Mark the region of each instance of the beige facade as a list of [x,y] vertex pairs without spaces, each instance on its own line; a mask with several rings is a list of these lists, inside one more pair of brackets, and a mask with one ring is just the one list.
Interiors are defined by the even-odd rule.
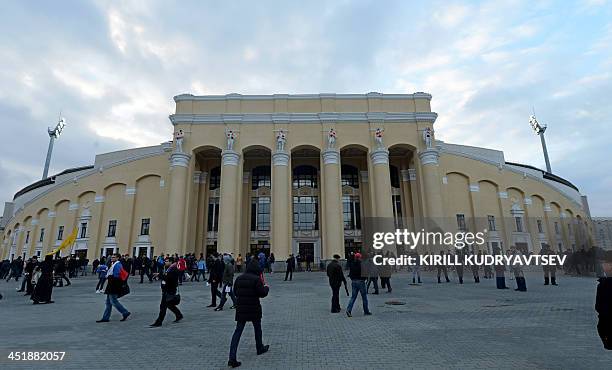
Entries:
[[[175,96],[176,112],[169,117],[175,131],[175,140],[156,146],[98,155],[93,166],[69,170],[49,180],[33,184],[17,194],[4,212],[1,257],[48,253],[77,227],[79,235],[72,253],[86,253],[89,259],[116,251],[133,254],[230,252],[243,255],[262,248],[274,252],[278,261],[292,254],[311,255],[316,261],[357,249],[363,244],[363,219],[370,216],[395,220],[396,225],[413,230],[425,229],[432,218],[449,230],[488,230],[486,248],[514,245],[537,253],[545,243],[557,250],[576,249],[589,242],[591,226],[579,192],[571,183],[535,168],[506,162],[501,151],[450,144],[433,139],[436,114],[430,111],[430,94],[366,94],[267,95]],[[433,138],[426,138],[428,128]]]

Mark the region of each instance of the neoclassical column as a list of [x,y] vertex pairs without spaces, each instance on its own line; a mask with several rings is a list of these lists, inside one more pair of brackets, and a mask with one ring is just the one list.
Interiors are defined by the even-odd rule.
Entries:
[[411,181],[411,171],[408,169],[401,169],[400,171],[402,195],[402,203],[404,207],[404,216],[407,221],[405,227],[412,230],[416,230],[415,221],[415,214],[413,205],[412,200],[412,193],[413,191]]
[[182,238],[186,201],[186,193],[188,177],[188,167],[190,162],[191,156],[185,153],[175,152],[170,157],[171,167],[168,206],[168,214],[166,234],[166,240],[165,249],[167,253],[178,253],[183,250]]
[[375,217],[393,218],[392,194],[390,181],[389,160],[389,151],[384,148],[377,148],[370,152],[370,157],[372,164],[371,168],[373,173],[372,180],[371,180],[374,185],[375,211]]
[[323,235],[324,251],[321,259],[331,259],[335,253],[344,257],[344,236],[342,214],[342,209],[340,179],[340,152],[336,149],[325,149],[322,153],[324,167],[322,172],[324,177],[323,201],[325,204],[325,231]]
[[288,256],[291,246],[290,228],[291,216],[289,200],[290,198],[290,180],[289,173],[290,155],[284,151],[278,151],[272,154],[272,230],[271,251],[275,254],[275,258],[279,261],[284,261]]
[[443,224],[442,220],[443,214],[443,204],[441,194],[441,181],[438,170],[439,153],[437,149],[429,148],[419,152],[419,158],[421,162],[423,184],[426,214],[428,220],[425,224],[429,226],[433,226],[432,221],[442,228]]
[[235,253],[239,250],[238,241],[239,229],[236,210],[238,201],[239,171],[240,154],[232,150],[223,150],[222,155],[219,219],[219,229],[217,250],[220,252],[228,252]]

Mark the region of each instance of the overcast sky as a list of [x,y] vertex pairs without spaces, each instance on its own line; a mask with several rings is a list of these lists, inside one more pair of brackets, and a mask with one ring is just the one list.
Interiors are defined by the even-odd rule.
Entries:
[[92,164],[96,153],[160,143],[171,139],[172,128],[167,117],[173,110],[172,96],[186,92],[197,94],[331,93],[410,93],[421,90],[433,94],[432,108],[440,115],[435,125],[437,138],[449,142],[504,150],[506,159],[545,168],[539,140],[527,122],[534,107],[540,121],[550,126],[546,132],[553,172],[575,183],[589,199],[593,216],[612,216],[612,4],[604,0],[578,1],[495,1],[490,3],[438,1],[418,2],[392,1],[180,1],[180,6],[161,1],[112,2],[60,1],[8,1],[0,1],[0,201],[11,200],[16,191],[41,177],[48,142],[47,127],[55,124],[60,110],[70,124],[56,145],[50,173],[71,167]]

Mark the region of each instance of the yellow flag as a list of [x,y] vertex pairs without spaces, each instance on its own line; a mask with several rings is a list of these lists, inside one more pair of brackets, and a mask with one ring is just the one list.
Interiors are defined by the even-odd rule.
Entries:
[[77,237],[77,233],[78,229],[76,228],[75,228],[72,233],[68,236],[68,238],[63,241],[60,246],[56,248],[56,249],[49,253],[46,254],[48,255],[55,255],[55,254],[69,246],[72,246],[75,242]]

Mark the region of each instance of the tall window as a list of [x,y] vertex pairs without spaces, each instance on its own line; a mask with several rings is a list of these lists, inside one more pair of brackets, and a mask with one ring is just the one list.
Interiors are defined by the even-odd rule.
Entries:
[[538,232],[541,234],[544,233],[543,228],[542,220],[538,219],[539,220],[536,220]]
[[42,243],[44,239],[45,229],[46,228],[41,228],[40,234],[39,241],[40,242]]
[[403,226],[402,217],[403,219],[401,200],[401,196],[399,195],[392,195],[392,200],[394,216],[395,224],[396,228],[400,228]]
[[25,244],[28,244],[29,242],[30,235],[30,231],[27,231],[26,236]]
[[148,218],[142,219],[141,226],[140,235],[144,236],[149,235],[150,229],[150,219]]
[[293,171],[293,188],[296,189],[302,187],[306,187],[317,188],[317,169],[312,166],[303,165],[296,167]]
[[271,171],[270,166],[260,166],[252,169],[252,190],[256,190],[261,187],[266,187],[271,188]]
[[210,190],[214,190],[220,187],[221,177],[221,172],[220,167],[216,167],[210,170],[209,187]]
[[458,230],[461,231],[465,231],[468,229],[466,228],[465,215],[463,214],[458,214],[456,215]]
[[568,223],[568,232],[571,237],[573,233],[572,229],[572,227],[571,223]]
[[391,187],[396,188],[400,188],[400,182],[399,169],[395,166],[391,165],[389,166],[390,174],[390,181]]
[[554,222],[554,226],[555,232],[558,236],[560,233],[559,223],[558,222]]
[[521,217],[515,217],[516,231],[519,232],[523,232],[523,228],[522,219]]
[[270,231],[270,197],[256,197],[252,199],[251,210],[251,231]]
[[496,231],[496,223],[495,216],[491,215],[489,215],[487,216],[488,222],[489,231]]
[[117,220],[111,220],[109,221],[107,237],[114,237],[116,236]]
[[218,232],[219,206],[219,198],[215,197],[216,198],[210,198],[208,207],[207,228],[208,232]]
[[87,238],[87,233],[88,223],[86,222],[82,222],[80,226],[80,233],[79,238],[84,239],[82,238]]
[[349,186],[358,189],[359,187],[359,172],[357,168],[349,165],[341,165],[341,186]]
[[343,204],[343,222],[345,230],[361,230],[360,202],[359,197],[355,196],[342,196]]
[[63,240],[64,226],[59,226],[58,229],[57,240]]
[[294,230],[299,231],[318,230],[318,210],[317,197],[311,196],[293,196],[293,220]]

